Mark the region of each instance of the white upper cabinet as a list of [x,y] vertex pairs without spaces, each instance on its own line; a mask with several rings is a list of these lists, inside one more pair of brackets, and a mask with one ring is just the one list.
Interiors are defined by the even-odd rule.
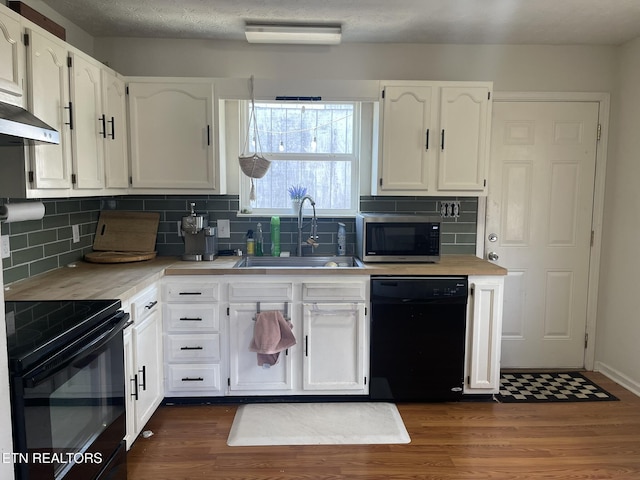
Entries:
[[31,153],[32,189],[71,189],[72,166],[71,161],[71,132],[70,127],[73,115],[69,97],[69,75],[67,63],[68,52],[66,43],[52,36],[35,30],[28,30],[27,57],[29,111],[60,133],[60,145],[41,144],[32,146]]
[[0,99],[16,105],[25,106],[25,102],[23,86],[24,76],[24,51],[20,37],[22,33],[20,21],[12,12],[0,11]]
[[107,127],[103,132],[104,148],[105,180],[105,187],[110,189],[115,188],[124,189],[128,188],[129,170],[128,137],[128,131],[126,109],[126,84],[120,75],[103,67],[101,71],[102,79],[102,99],[103,113],[100,119],[102,126]]
[[375,195],[485,195],[486,190],[491,112],[491,100],[492,84],[488,82],[422,82],[389,81],[381,82],[382,102],[382,117],[380,133],[380,158],[374,159],[374,180],[371,191]]
[[72,155],[73,173],[72,182],[75,189],[100,189],[104,187],[104,148],[103,141],[106,130],[106,121],[103,116],[101,80],[101,70],[100,65],[89,57],[72,51],[69,55],[70,63],[70,84],[72,117]]
[[220,193],[220,180],[216,163],[214,124],[214,88],[212,80],[191,79],[159,79],[136,80],[129,83],[129,109],[130,119],[132,188],[159,189],[166,194],[166,189],[199,190]]

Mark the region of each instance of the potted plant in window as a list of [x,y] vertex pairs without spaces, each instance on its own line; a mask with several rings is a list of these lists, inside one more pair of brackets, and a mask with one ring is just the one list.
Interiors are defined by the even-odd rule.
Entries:
[[307,188],[300,185],[293,185],[288,188],[289,197],[290,195],[292,209],[295,214],[297,214],[300,207],[300,203],[302,199],[307,193]]

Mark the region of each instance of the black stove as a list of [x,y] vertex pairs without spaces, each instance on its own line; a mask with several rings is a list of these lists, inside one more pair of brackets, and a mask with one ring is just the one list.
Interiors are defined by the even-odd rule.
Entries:
[[120,308],[120,300],[66,300],[64,301],[21,301],[5,302],[5,312],[7,328],[7,338],[10,369],[12,373],[20,373],[32,367],[45,358],[97,326],[102,322],[112,317],[115,312]]

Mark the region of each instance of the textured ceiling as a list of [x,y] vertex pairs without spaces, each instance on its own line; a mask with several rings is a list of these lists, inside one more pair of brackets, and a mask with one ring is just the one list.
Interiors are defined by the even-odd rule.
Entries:
[[640,36],[640,0],[42,0],[48,5],[95,37],[114,36],[137,37],[194,38],[228,40],[244,40],[244,25],[248,22],[332,24],[342,24],[344,42],[456,43],[469,44],[571,44],[618,45]]

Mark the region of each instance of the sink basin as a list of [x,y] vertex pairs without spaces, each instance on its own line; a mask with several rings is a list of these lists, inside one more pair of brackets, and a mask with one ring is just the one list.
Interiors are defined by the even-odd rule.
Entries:
[[363,268],[364,266],[360,260],[352,256],[317,256],[295,257],[268,257],[270,256],[261,257],[247,256],[236,262],[233,268],[313,268],[317,267],[328,268]]

